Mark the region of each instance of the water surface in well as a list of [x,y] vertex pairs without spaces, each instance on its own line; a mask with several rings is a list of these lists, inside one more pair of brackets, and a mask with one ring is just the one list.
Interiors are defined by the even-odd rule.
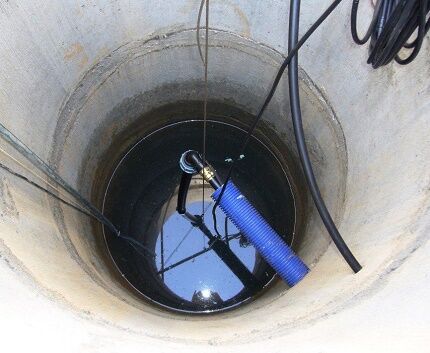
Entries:
[[[166,308],[183,312],[195,313],[220,311],[236,307],[253,299],[273,282],[276,274],[218,208],[216,212],[216,219],[221,240],[227,244],[228,251],[241,261],[256,280],[253,286],[237,275],[237,271],[226,264],[225,258],[212,250],[207,236],[176,212],[177,194],[182,172],[178,163],[183,152],[192,149],[202,151],[202,121],[188,120],[161,127],[146,135],[125,154],[113,173],[106,191],[104,206],[105,213],[124,234],[135,239],[152,252],[155,256],[105,231],[105,236],[109,251],[118,269],[131,285],[149,300]],[[293,240],[295,217],[294,198],[284,167],[267,146],[257,139],[252,138],[244,156],[237,164],[232,179],[245,195],[290,245]],[[207,127],[207,160],[212,164],[223,180],[229,166],[229,160],[235,158],[245,135],[244,131],[233,125],[217,121],[209,121]],[[212,214],[213,203],[210,196],[213,191],[207,183],[204,188],[202,179],[196,176],[192,180],[187,200],[187,211],[193,214],[201,215],[212,234],[216,236]]]

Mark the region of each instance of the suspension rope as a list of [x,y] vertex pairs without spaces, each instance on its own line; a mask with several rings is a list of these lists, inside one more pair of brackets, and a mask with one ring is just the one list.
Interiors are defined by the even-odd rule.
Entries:
[[[206,11],[205,34],[205,54],[203,64],[204,62],[204,96],[203,119],[203,140],[202,153],[204,163],[206,160],[206,147],[207,125],[207,119],[208,85],[208,64],[209,36],[209,0],[206,0]],[[205,181],[202,177],[202,217],[205,212]],[[202,4],[199,11],[198,26],[197,28],[199,28],[201,14]],[[199,52],[202,52],[199,44]]]
[[201,18],[203,10],[204,5],[206,1],[207,0],[201,0],[197,19],[196,32],[197,48],[198,46],[199,55],[203,64],[205,63],[205,61],[202,50],[201,46],[200,37],[200,30]]

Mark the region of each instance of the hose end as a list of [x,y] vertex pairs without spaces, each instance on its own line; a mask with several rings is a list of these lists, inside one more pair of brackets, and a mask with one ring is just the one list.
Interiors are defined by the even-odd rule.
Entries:
[[[309,270],[307,266],[302,261],[285,242],[282,238],[267,222],[263,217],[252,205],[232,182],[227,182],[224,195],[220,200],[219,206],[232,222],[246,237],[259,253],[272,267],[289,286],[292,287],[305,277]],[[211,195],[214,200],[218,200],[222,187],[220,187]]]
[[188,174],[192,174],[193,175],[198,173],[198,172],[194,166],[188,162],[187,158],[190,153],[195,151],[191,150],[188,150],[182,154],[180,159],[179,161],[179,165],[182,171]]

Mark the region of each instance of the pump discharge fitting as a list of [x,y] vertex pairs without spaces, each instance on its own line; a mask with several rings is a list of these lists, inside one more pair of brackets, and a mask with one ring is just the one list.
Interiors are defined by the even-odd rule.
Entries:
[[[229,181],[219,202],[219,206],[226,215],[255,248],[266,261],[280,276],[289,286],[293,286],[303,279],[305,275],[309,272],[309,269],[276,232],[233,183]],[[223,187],[214,169],[205,161],[201,157],[196,151],[187,151],[182,156],[179,164],[185,175],[200,174],[215,190],[212,196],[213,200],[217,202]]]

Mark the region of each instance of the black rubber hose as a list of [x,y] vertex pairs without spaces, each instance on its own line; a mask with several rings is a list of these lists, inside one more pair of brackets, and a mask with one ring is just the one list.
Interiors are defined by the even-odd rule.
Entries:
[[186,201],[188,192],[192,178],[193,175],[188,173],[183,172],[182,175],[178,192],[177,201],[177,207],[176,209],[178,213],[182,215],[186,213]]
[[[346,244],[335,225],[329,212],[322,198],[313,170],[309,157],[305,141],[301,113],[298,79],[298,54],[296,53],[291,59],[288,69],[288,74],[290,101],[292,117],[296,142],[300,159],[312,197],[325,226],[333,241],[348,264],[356,274],[362,267],[356,259]],[[299,20],[300,4],[300,0],[291,0],[290,7],[289,32],[288,50],[290,51],[295,48],[298,41]]]

